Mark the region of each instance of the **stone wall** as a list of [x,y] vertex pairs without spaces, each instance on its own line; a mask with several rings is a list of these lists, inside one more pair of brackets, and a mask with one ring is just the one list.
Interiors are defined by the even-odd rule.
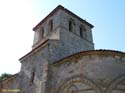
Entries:
[[80,26],[84,28],[83,30],[83,34],[87,34],[85,35],[87,36],[82,38],[87,42],[89,42],[89,44],[90,44],[92,48],[94,48],[92,34],[92,27],[87,24],[88,23],[82,22],[75,17],[71,15],[71,14],[64,11],[61,11],[61,15],[59,16],[61,16],[60,23],[61,21],[60,26],[61,26],[63,30],[69,31],[69,21],[71,20],[73,22],[72,27],[72,33],[76,35],[78,35],[76,36],[80,38],[80,31],[79,33],[80,29]]
[[19,78],[18,74],[16,74],[6,79],[1,82],[0,83],[1,83],[0,88],[0,93],[20,93],[23,91],[20,89]]
[[[74,55],[66,58],[52,65],[51,66],[50,74],[51,74],[49,78],[50,91],[52,91],[48,93],[84,93],[82,92],[89,93],[125,93],[125,53],[124,55],[121,53],[116,53],[108,51],[92,51],[94,52],[88,51],[90,52],[85,52]],[[73,91],[78,91],[76,92],[71,92]]]
[[[0,84],[0,88],[4,89],[7,88],[16,88],[20,89],[23,93],[125,93],[125,53],[114,51],[109,50],[101,51],[94,50],[94,46],[92,36],[92,30],[91,30],[93,26],[88,23],[84,20],[85,21],[79,21],[83,19],[81,19],[77,17],[67,10],[58,8],[60,9],[59,10],[51,13],[51,15],[48,15],[40,24],[36,26],[32,51],[27,54],[20,59],[21,65],[21,70],[18,74],[17,76],[11,78],[4,81]],[[80,29],[81,25],[84,29],[85,27],[83,34],[85,37],[80,36]],[[70,19],[73,22],[72,27],[72,31],[69,30],[69,23]],[[50,32],[49,28],[50,30],[49,24],[52,19],[53,23],[53,28]],[[41,37],[41,31],[44,27],[44,34],[42,38]],[[14,93],[16,92],[11,92]]]
[[[60,20],[61,22],[60,17],[60,11],[56,12],[58,13],[52,14],[54,15],[50,17],[45,21],[38,27],[37,28],[36,30],[35,28],[34,35],[34,39],[33,46],[33,50],[35,48],[45,41],[45,40],[50,38],[52,32],[56,30],[56,27],[57,29],[60,24]],[[53,29],[51,32],[49,29],[50,24],[49,23],[52,19],[53,23]],[[42,31],[41,27],[42,28],[44,29],[44,34],[42,39],[40,35],[40,34]],[[44,20],[44,19],[43,18],[43,20]]]
[[[2,82],[1,88],[4,89],[18,89],[22,91],[24,92],[22,93],[78,93],[107,93],[124,93],[125,91],[125,54],[121,52],[115,51],[106,50],[104,51],[98,50],[93,50],[81,52],[65,58],[59,61],[53,63],[49,63],[49,60],[45,60],[47,59],[49,54],[48,55],[44,54],[48,51],[48,47],[44,46],[27,56],[22,59],[21,58],[22,66],[20,73],[18,73],[18,75],[12,77]],[[31,81],[32,79],[32,72],[34,72],[35,73],[33,82]],[[10,92],[13,93],[21,93],[19,92]],[[9,92],[5,92],[3,93],[7,93]]]
[[21,59],[20,60],[22,64],[20,74],[20,81],[21,79],[20,85],[23,91],[25,91],[22,93],[45,93],[46,83],[47,77],[48,61],[48,48],[47,46],[49,45],[43,45],[45,46],[38,48],[40,49],[35,50],[27,56]]
[[[59,9],[61,10],[56,11],[53,15],[47,18],[49,19],[42,19],[44,20],[35,30],[34,40],[33,49],[37,48],[40,45],[45,41],[47,40],[51,41],[49,43],[49,55],[48,55],[51,63],[58,60],[75,53],[86,50],[92,50],[94,49],[94,45],[92,37],[92,27],[87,24],[86,22],[82,22],[75,17],[71,14],[66,12],[66,11]],[[52,20],[53,22],[53,27],[52,31],[50,31],[48,30],[50,25],[49,26],[49,22]],[[69,22],[71,18],[73,22],[72,27],[72,31],[69,31]],[[83,35],[87,35],[85,37],[81,37],[80,34],[80,26],[82,26],[84,28],[82,32]],[[44,28],[44,37],[42,38],[39,36],[42,31],[41,28]],[[85,32],[84,30],[85,28]]]
[[[80,21],[71,15],[63,11],[60,11],[60,22],[56,22],[59,23],[60,23],[56,28],[53,32],[52,30],[50,37],[54,35],[54,37],[59,37],[57,38],[49,38],[50,40],[49,45],[50,43],[49,48],[50,56],[49,58],[51,63],[53,62],[61,59],[72,54],[82,51],[90,50],[94,50],[94,46],[92,37],[92,33],[91,29],[93,28],[90,27],[85,23],[80,22]],[[80,37],[79,27],[81,26],[82,24],[86,29],[87,30],[82,32],[84,32],[83,34],[87,33],[86,34],[86,38],[84,38]],[[69,31],[69,20],[72,19],[75,25],[73,25],[73,31]]]

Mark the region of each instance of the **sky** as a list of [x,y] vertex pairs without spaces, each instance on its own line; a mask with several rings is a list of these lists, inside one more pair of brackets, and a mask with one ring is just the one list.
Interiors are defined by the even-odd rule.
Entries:
[[93,36],[93,40],[95,45],[95,49],[107,49],[114,50],[125,51],[125,0],[0,0],[0,57],[0,74],[4,73],[8,73],[13,74],[17,73],[20,71],[21,63],[19,62],[19,58],[20,58],[29,52],[32,48],[34,32],[33,33],[32,28],[36,25],[46,16],[56,7],[59,5],[61,5],[73,12],[90,23],[94,25],[94,27],[92,30]]

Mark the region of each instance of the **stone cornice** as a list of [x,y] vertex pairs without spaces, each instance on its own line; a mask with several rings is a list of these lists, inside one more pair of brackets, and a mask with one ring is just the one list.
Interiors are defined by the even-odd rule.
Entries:
[[72,59],[77,59],[81,57],[82,56],[90,56],[94,55],[103,56],[111,56],[115,57],[116,56],[125,57],[125,53],[120,51],[112,50],[105,50],[99,49],[101,50],[91,50],[79,52],[74,54],[61,59],[53,63],[55,65],[61,64],[62,63],[66,61],[68,61]]
[[31,55],[40,49],[41,49],[41,46],[42,48],[45,44],[49,44],[47,42],[50,40],[48,39],[43,42],[43,43],[36,47],[28,53],[19,59],[19,61],[23,60],[25,58],[30,55]]

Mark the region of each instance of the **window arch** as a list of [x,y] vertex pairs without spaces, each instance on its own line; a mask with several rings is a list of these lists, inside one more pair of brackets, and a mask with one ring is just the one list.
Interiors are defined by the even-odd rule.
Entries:
[[49,22],[48,28],[49,26],[49,31],[52,31],[53,29],[53,21],[52,18]]
[[68,24],[68,28],[70,32],[73,32],[73,29],[75,24],[73,19],[71,18],[70,17]]
[[43,39],[44,35],[44,27],[42,27],[41,30],[41,36]]
[[81,25],[79,27],[79,34],[81,38],[87,38],[87,34],[85,26]]

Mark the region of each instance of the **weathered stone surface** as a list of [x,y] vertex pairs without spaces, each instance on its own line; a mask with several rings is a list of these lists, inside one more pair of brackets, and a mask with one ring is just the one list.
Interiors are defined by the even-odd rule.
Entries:
[[[92,36],[92,25],[75,15],[71,12],[60,6],[57,8],[41,22],[36,26],[34,30],[35,32],[34,38],[33,47],[32,51],[27,54],[20,59],[21,65],[21,69],[19,73],[17,75],[10,78],[0,83],[0,90],[5,89],[13,89],[13,88],[17,89],[17,88],[21,90],[21,93],[125,93],[125,53],[123,53],[118,51],[108,50],[94,50],[94,46]],[[72,31],[69,31],[69,21],[73,21],[72,27]],[[84,28],[82,33],[83,37],[80,34],[80,27]],[[44,33],[40,32],[44,29]],[[52,24],[52,28],[51,32],[50,30]],[[51,25],[50,25],[50,21],[52,21]]]
[[[50,74],[54,75],[53,76],[53,79],[49,82],[52,82],[53,85],[52,86],[51,85],[52,89],[57,89],[57,91],[51,92],[54,93],[58,93],[58,88],[59,89],[63,89],[61,91],[61,93],[66,93],[65,91],[67,90],[68,92],[68,86],[74,85],[81,91],[82,90],[82,92],[79,92],[82,93],[84,90],[85,92],[86,93],[111,93],[113,91],[112,93],[117,93],[115,91],[118,93],[124,93],[125,86],[123,82],[122,84],[123,80],[125,83],[125,64],[124,62],[120,62],[120,64],[118,60],[115,60],[115,57],[111,55],[107,55],[109,54],[107,53],[106,57],[105,55],[102,56],[98,55],[92,55],[90,58],[89,55],[84,57],[82,53],[81,52],[80,58],[74,60],[75,56],[78,56],[76,55],[72,55],[74,56],[63,60],[58,63],[58,62],[54,65],[52,65],[52,69],[50,69],[54,72]],[[76,84],[77,80],[77,78],[81,78],[81,81],[77,81],[86,85],[87,86],[90,84],[86,84],[90,82],[92,83],[92,87],[90,90],[85,90],[83,86],[82,89],[80,89],[79,88],[79,83],[78,85]],[[74,79],[75,79],[74,76],[77,76],[75,82]],[[82,82],[82,80],[85,81],[87,82]],[[71,83],[67,83],[70,81],[71,81]],[[93,87],[94,87],[96,88],[92,89]],[[109,52],[107,51],[106,51],[105,52]],[[67,85],[64,84],[66,83]],[[95,90],[96,92],[93,91]],[[94,92],[89,92],[92,91]],[[95,53],[96,54],[96,50]],[[100,52],[101,54],[101,51]]]

